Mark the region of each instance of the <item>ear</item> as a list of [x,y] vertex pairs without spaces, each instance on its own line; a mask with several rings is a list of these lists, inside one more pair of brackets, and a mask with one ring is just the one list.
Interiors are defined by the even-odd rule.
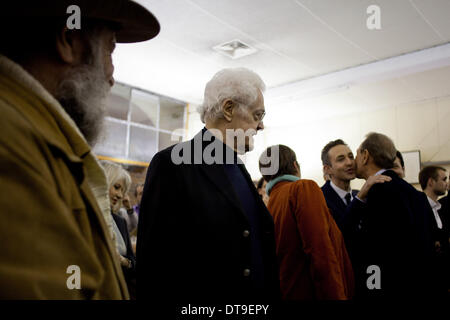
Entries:
[[293,161],[295,162],[293,163],[295,168],[296,168],[296,169],[298,173],[298,175],[301,179],[301,173],[299,165],[297,161]]
[[68,30],[65,26],[56,36],[56,48],[58,56],[63,62],[70,65],[75,64],[80,60],[81,56],[81,45],[80,40],[79,33]]
[[235,106],[234,102],[230,99],[228,99],[224,101],[222,105],[222,112],[224,116],[225,119],[229,122],[231,122],[233,117]]
[[367,149],[366,149],[362,151],[363,161],[362,161],[365,166],[369,161],[369,157],[370,155]]
[[324,166],[323,164],[323,173],[324,171],[327,175],[331,175],[330,174],[331,167],[329,165],[325,164]]
[[434,183],[434,179],[430,177],[427,182],[427,187],[428,187],[432,188],[434,184],[433,181]]

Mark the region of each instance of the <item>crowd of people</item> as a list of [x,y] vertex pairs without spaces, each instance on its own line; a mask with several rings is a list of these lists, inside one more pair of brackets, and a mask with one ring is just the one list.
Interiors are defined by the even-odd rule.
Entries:
[[[448,174],[444,167],[425,166],[418,175],[422,193],[405,181],[403,157],[389,137],[380,133],[369,133],[357,148],[356,158],[348,145],[338,137],[324,146],[320,156],[326,183],[320,188],[314,180],[302,179],[296,152],[282,144],[268,147],[258,160],[262,179],[254,183],[239,156],[253,149],[253,137],[263,128],[265,84],[259,75],[245,68],[222,69],[206,84],[203,103],[198,110],[205,126],[194,138],[160,151],[151,159],[145,183],[134,185],[129,174],[121,165],[108,161],[99,161],[92,149],[102,128],[104,98],[114,82],[111,54],[117,42],[136,42],[151,39],[159,33],[159,23],[147,9],[131,1],[113,1],[98,11],[99,1],[83,1],[83,29],[69,30],[65,24],[67,1],[49,2],[53,5],[43,9],[31,4],[26,8],[12,6],[1,19],[0,68],[0,129],[0,173],[2,220],[0,229],[0,299],[132,299],[158,301],[198,302],[334,300],[445,296],[449,293],[450,220],[448,194]],[[357,177],[366,180],[360,190],[351,190],[351,181]],[[128,192],[134,192],[137,202],[132,204]],[[15,26],[14,32],[5,32],[5,26]],[[17,19],[26,15],[26,10],[34,13],[26,19]],[[113,7],[120,2],[122,10]],[[32,28],[38,21],[40,28]]]

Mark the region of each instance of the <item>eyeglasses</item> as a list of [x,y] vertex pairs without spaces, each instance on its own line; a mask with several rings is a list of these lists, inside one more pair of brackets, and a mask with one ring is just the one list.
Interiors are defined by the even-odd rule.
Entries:
[[264,118],[266,113],[264,112],[266,111],[258,111],[260,112],[256,112],[253,116],[254,116],[254,120],[259,122],[263,121]]

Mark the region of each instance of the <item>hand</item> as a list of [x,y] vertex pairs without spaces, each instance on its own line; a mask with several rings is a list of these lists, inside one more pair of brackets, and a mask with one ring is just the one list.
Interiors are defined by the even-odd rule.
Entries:
[[126,258],[121,255],[119,255],[120,262],[121,266],[128,268],[131,268],[131,262],[130,260]]
[[357,195],[358,198],[364,201],[365,201],[368,193],[370,189],[374,184],[378,183],[382,183],[391,181],[392,179],[391,177],[384,175],[380,174],[382,175],[374,175],[369,177]]
[[132,209],[132,207],[130,203],[130,200],[128,194],[124,196],[122,200],[122,203],[125,209],[128,210]]

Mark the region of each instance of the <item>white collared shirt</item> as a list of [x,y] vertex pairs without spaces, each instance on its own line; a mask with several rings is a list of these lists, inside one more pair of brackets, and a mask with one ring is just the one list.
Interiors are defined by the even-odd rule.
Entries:
[[388,170],[386,169],[382,169],[380,170],[374,174],[375,176],[380,175],[386,171]]
[[438,209],[439,211],[441,209],[441,205],[439,202],[435,202],[434,200],[427,196],[429,202],[433,212],[437,225],[439,229],[442,229],[442,222],[438,213]]
[[351,201],[353,200],[353,196],[351,188],[350,187],[349,191],[346,191],[337,186],[331,181],[330,182],[331,187],[335,190],[334,191],[337,193],[344,203],[344,204],[348,205],[347,204],[345,197],[349,192],[351,197],[350,200]]

